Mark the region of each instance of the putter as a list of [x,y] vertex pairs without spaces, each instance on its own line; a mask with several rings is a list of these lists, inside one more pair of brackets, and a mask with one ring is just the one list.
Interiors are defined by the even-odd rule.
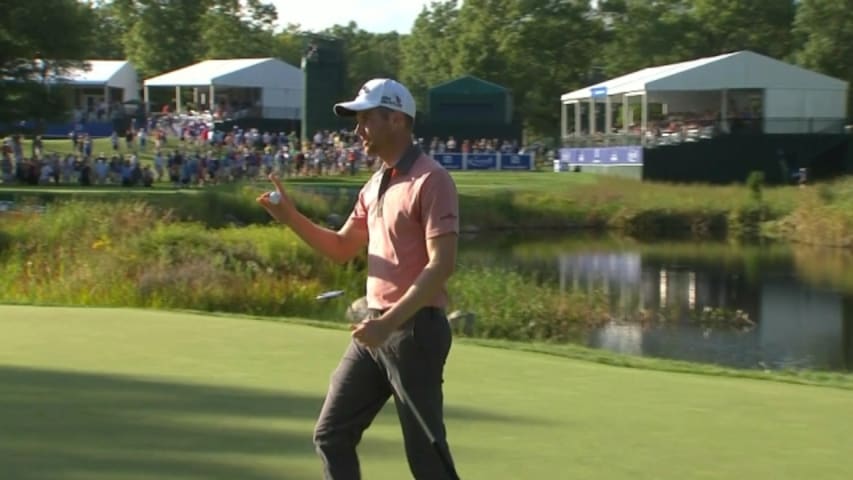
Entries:
[[392,368],[392,364],[381,349],[372,349],[375,353],[377,359],[385,369],[390,383],[393,388],[402,402],[412,413],[440,459],[449,478],[453,480],[460,480],[460,479],[449,457],[436,438],[407,393],[398,377],[394,375],[396,369]]
[[[447,453],[442,447],[417,408],[404,388],[395,368],[392,363],[381,349],[374,348],[370,350],[374,353],[377,360],[385,370],[392,388],[396,393],[401,402],[408,408],[416,419],[423,432],[439,457],[448,476],[452,480],[461,480]],[[323,293],[315,298],[319,301],[323,301],[340,297],[345,292],[342,290],[334,290]]]

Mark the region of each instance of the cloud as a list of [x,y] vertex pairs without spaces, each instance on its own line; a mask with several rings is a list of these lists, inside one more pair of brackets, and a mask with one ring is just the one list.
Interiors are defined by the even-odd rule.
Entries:
[[325,29],[336,24],[345,25],[354,20],[360,28],[369,32],[381,33],[393,31],[408,34],[415,19],[429,0],[288,0],[265,0],[274,4],[278,12],[279,24],[283,26],[292,23],[299,23],[303,29],[314,31]]

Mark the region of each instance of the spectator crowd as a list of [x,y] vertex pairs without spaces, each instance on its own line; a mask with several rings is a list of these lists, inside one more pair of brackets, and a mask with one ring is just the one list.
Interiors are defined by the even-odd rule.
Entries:
[[[263,132],[235,127],[228,131],[215,129],[211,123],[195,118],[162,115],[148,119],[145,125],[137,126],[133,121],[125,132],[113,132],[109,140],[109,151],[96,151],[94,139],[85,133],[76,131],[69,133],[70,152],[60,153],[46,149],[44,141],[39,135],[32,139],[28,153],[22,135],[13,135],[3,140],[0,164],[0,182],[35,185],[58,185],[62,184],[139,186],[150,187],[162,182],[177,187],[188,187],[260,179],[273,172],[286,176],[352,175],[363,169],[372,171],[380,167],[377,159],[365,154],[360,140],[350,131],[319,131],[302,143],[295,132]],[[449,139],[432,138],[428,143],[423,138],[414,140],[433,154],[454,152],[463,153],[519,153],[519,141],[492,139]]]

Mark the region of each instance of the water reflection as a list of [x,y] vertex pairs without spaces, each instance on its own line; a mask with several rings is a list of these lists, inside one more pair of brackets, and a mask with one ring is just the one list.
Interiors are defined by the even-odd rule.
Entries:
[[14,213],[18,212],[23,213],[35,213],[40,214],[45,212],[47,206],[40,204],[31,204],[33,203],[26,204],[18,203],[8,200],[0,200],[0,215],[6,213]]
[[496,260],[510,258],[515,268],[537,272],[541,278],[551,278],[559,291],[604,292],[609,300],[614,321],[587,334],[586,345],[623,353],[711,363],[741,368],[805,368],[839,370],[853,370],[853,302],[847,282],[852,264],[849,257],[833,258],[824,266],[808,255],[804,274],[804,256],[787,246],[733,247],[726,245],[606,243],[574,239],[564,246],[510,242],[492,249]]

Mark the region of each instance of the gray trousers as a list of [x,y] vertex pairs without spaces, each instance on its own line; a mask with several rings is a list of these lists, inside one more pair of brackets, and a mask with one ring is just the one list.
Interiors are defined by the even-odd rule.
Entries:
[[[389,398],[393,395],[402,430],[408,463],[413,477],[418,480],[440,480],[448,478],[440,459],[415,417],[396,395],[388,379],[388,373],[372,351],[353,339],[332,376],[328,392],[314,432],[314,444],[323,463],[325,480],[359,480],[361,476],[356,448],[362,436]],[[443,311],[435,308],[423,308],[395,332],[381,348],[401,379],[404,388],[441,446],[450,458],[443,418],[443,369],[451,344],[451,331]],[[372,312],[375,318],[380,312]]]

